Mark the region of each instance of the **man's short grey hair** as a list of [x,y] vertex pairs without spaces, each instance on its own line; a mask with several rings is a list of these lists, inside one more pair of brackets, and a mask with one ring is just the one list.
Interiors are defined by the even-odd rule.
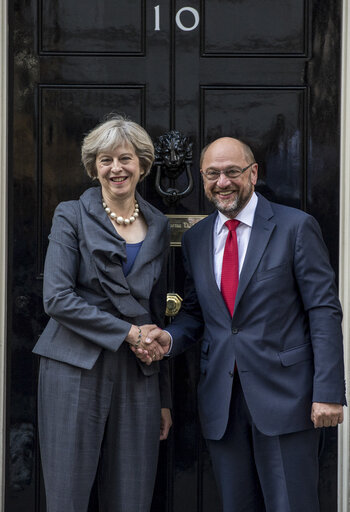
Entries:
[[122,115],[116,114],[112,114],[107,117],[107,120],[98,125],[87,134],[83,140],[81,151],[81,159],[87,173],[93,179],[97,178],[96,158],[99,153],[113,150],[119,146],[124,144],[132,146],[140,162],[140,166],[143,172],[141,179],[148,175],[154,161],[154,147],[150,137],[144,128]]

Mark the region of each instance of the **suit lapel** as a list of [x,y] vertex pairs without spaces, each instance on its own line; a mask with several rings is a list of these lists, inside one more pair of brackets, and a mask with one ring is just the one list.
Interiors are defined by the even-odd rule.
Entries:
[[267,246],[272,233],[275,227],[275,223],[270,220],[273,215],[272,209],[268,201],[264,197],[258,194],[258,202],[256,210],[250,238],[243,266],[240,276],[239,284],[236,297],[235,306],[235,311],[259,263]]
[[213,232],[215,228],[215,223],[217,216],[217,211],[211,215],[203,222],[207,222],[205,229],[205,233],[200,232],[197,247],[196,253],[198,256],[198,263],[203,269],[203,277],[207,280],[210,291],[210,301],[215,300],[217,304],[217,311],[224,311],[227,315],[229,319],[231,318],[230,313],[226,305],[223,297],[215,279],[214,264],[214,251]]
[[84,192],[80,198],[80,200],[84,206],[89,215],[96,221],[96,226],[100,227],[114,237],[120,243],[121,253],[125,255],[125,243],[121,236],[118,234],[104,209],[102,205],[102,197],[101,186],[96,186],[88,189]]
[[203,246],[203,251],[198,251],[201,259],[203,256],[204,269],[209,269],[207,276],[210,282],[209,281],[210,288],[218,292],[221,297],[220,289],[218,289],[215,278],[214,267],[214,255],[213,232],[217,215],[217,211],[207,218],[208,220],[208,225],[206,229],[208,230],[209,236],[202,236]]
[[167,250],[166,245],[163,238],[166,237],[166,226],[164,217],[156,214],[151,209],[150,205],[136,192],[136,197],[141,211],[146,221],[147,227],[147,233],[142,246],[142,253],[139,253],[127,277],[128,282],[133,279],[133,274],[138,273],[141,267],[142,267],[148,262],[160,257],[160,254]]
[[[262,195],[258,194],[258,204],[256,210],[250,239],[243,267],[241,273],[235,303],[235,311],[256,269],[267,246],[272,233],[275,227],[275,223],[270,220],[273,215],[273,212],[269,203]],[[201,256],[198,264],[202,265],[204,269],[209,269],[205,271],[205,278],[209,283],[209,287],[212,292],[211,299],[215,299],[218,306],[218,310],[227,312],[228,318],[231,318],[223,297],[220,290],[217,285],[214,272],[214,258],[213,235],[217,213],[215,213],[206,218],[205,234],[200,231],[196,253]]]
[[130,271],[126,278],[128,284],[132,295],[136,297],[145,298],[149,298],[155,280],[161,274],[163,265],[165,261],[170,243],[170,234],[167,219],[157,210],[148,203],[137,193],[136,196],[141,211],[146,221],[148,228],[146,236],[143,242],[142,249],[138,254]]
[[88,250],[95,268],[101,286],[107,296],[119,312],[126,317],[133,317],[143,315],[148,312],[143,305],[149,298],[153,284],[153,279],[159,276],[167,239],[167,222],[163,215],[155,210],[138,195],[136,196],[149,227],[144,243],[145,247],[137,256],[132,273],[126,278],[122,269],[121,260],[126,258],[126,244],[114,228],[102,206],[101,190],[98,186],[87,190],[80,198],[82,221],[82,229]]

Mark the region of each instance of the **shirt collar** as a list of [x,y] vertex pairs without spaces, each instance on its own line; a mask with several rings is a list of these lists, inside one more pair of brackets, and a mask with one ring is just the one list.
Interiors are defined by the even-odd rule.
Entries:
[[[258,198],[255,192],[254,192],[248,203],[246,205],[237,215],[235,219],[248,226],[252,228],[254,219],[256,207],[258,202]],[[225,222],[230,219],[220,212],[218,212],[216,223],[216,234],[219,235],[225,223]]]

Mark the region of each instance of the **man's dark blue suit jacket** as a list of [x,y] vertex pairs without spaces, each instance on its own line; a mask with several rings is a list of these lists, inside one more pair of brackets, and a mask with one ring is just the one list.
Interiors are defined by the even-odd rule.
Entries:
[[345,404],[345,390],[341,322],[342,316],[333,273],[319,226],[313,217],[299,210],[271,203],[258,193],[258,202],[248,248],[240,277],[233,318],[231,318],[215,280],[213,268],[213,229],[217,213],[212,214],[185,233],[183,240],[183,254],[186,276],[185,298],[182,309],[168,329],[174,340],[172,354],[178,354],[202,338],[200,369],[201,373],[198,388],[199,410],[204,438],[219,439],[224,435],[228,420],[234,367],[236,361],[245,399],[257,428],[266,435],[277,435],[314,428],[310,418],[312,401]]

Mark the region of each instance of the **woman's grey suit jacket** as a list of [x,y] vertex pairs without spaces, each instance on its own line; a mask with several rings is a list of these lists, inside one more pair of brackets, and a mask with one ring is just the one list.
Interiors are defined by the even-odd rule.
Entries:
[[[55,212],[45,264],[43,297],[45,311],[51,318],[34,348],[34,353],[85,369],[92,369],[102,349],[117,351],[126,338],[132,324],[155,323],[162,327],[165,310],[166,284],[165,270],[169,241],[168,221],[164,215],[137,194],[137,201],[148,226],[148,231],[140,251],[129,274],[125,278],[121,264],[126,257],[125,241],[117,234],[102,205],[101,187],[91,187],[78,200],[60,203]],[[147,366],[134,357],[144,375],[150,375],[162,369],[160,383],[162,407],[170,407],[170,395],[167,363],[158,363]]]

